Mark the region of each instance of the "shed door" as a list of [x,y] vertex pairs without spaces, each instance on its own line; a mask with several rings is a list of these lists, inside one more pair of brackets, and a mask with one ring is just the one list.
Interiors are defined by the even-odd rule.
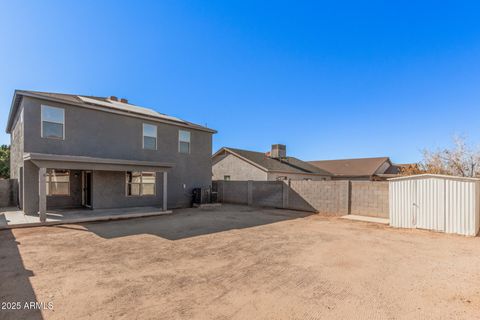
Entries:
[[445,182],[443,179],[429,178],[416,180],[414,204],[414,223],[416,228],[440,231],[445,231]]

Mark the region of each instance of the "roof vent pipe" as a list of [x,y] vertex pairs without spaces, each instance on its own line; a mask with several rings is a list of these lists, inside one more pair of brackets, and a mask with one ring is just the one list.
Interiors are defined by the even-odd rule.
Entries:
[[124,98],[121,98],[120,101],[122,103],[128,104],[128,99]]
[[118,101],[118,98],[115,96],[110,96],[109,95],[108,100],[114,101]]

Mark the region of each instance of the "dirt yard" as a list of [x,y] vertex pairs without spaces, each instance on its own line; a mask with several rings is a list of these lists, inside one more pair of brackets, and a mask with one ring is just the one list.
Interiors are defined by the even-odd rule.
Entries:
[[480,316],[480,239],[418,231],[398,230],[383,226],[281,210],[261,210],[235,206],[224,206],[213,211],[181,210],[170,216],[88,224],[0,231],[0,302],[53,302],[53,310],[0,311],[0,319],[272,319],[474,319]]

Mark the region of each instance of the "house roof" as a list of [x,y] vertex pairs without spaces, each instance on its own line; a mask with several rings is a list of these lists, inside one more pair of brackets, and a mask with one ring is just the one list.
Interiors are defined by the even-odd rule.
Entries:
[[375,174],[381,165],[383,165],[387,161],[391,162],[388,157],[378,157],[376,158],[368,158],[348,159],[332,160],[310,161],[308,163],[317,167],[324,170],[328,171],[337,176],[371,176]]
[[202,126],[174,117],[163,114],[151,109],[142,107],[128,103],[124,103],[119,101],[112,101],[105,97],[90,96],[70,94],[43,92],[22,90],[16,90],[13,98],[7,125],[6,132],[10,134],[16,112],[23,96],[27,96],[37,98],[84,107],[92,108],[93,107],[106,111],[121,113],[130,116],[148,118],[157,121],[164,122],[199,130],[215,133],[217,132],[215,130]]
[[320,175],[331,176],[332,174],[322,169],[294,157],[288,157],[281,159],[272,158],[266,155],[265,153],[232,148],[223,147],[213,155],[214,158],[223,152],[227,152],[235,155],[259,167],[265,171],[304,174],[316,174]]

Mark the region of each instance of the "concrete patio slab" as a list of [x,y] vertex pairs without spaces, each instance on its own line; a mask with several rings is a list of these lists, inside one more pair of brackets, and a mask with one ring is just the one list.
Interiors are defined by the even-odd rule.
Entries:
[[63,224],[68,224],[123,219],[146,217],[152,216],[163,215],[173,213],[169,210],[165,211],[158,207],[139,207],[129,208],[107,209],[98,209],[94,210],[84,209],[62,210],[51,210],[47,212],[47,218],[46,222],[42,223],[38,215],[27,215],[17,208],[11,207],[9,208],[0,208],[0,229],[9,229],[27,227],[43,226]]
[[344,215],[346,216],[342,216],[341,218],[350,220],[368,222],[377,223],[382,224],[389,225],[389,219],[385,218],[374,217],[355,215]]

